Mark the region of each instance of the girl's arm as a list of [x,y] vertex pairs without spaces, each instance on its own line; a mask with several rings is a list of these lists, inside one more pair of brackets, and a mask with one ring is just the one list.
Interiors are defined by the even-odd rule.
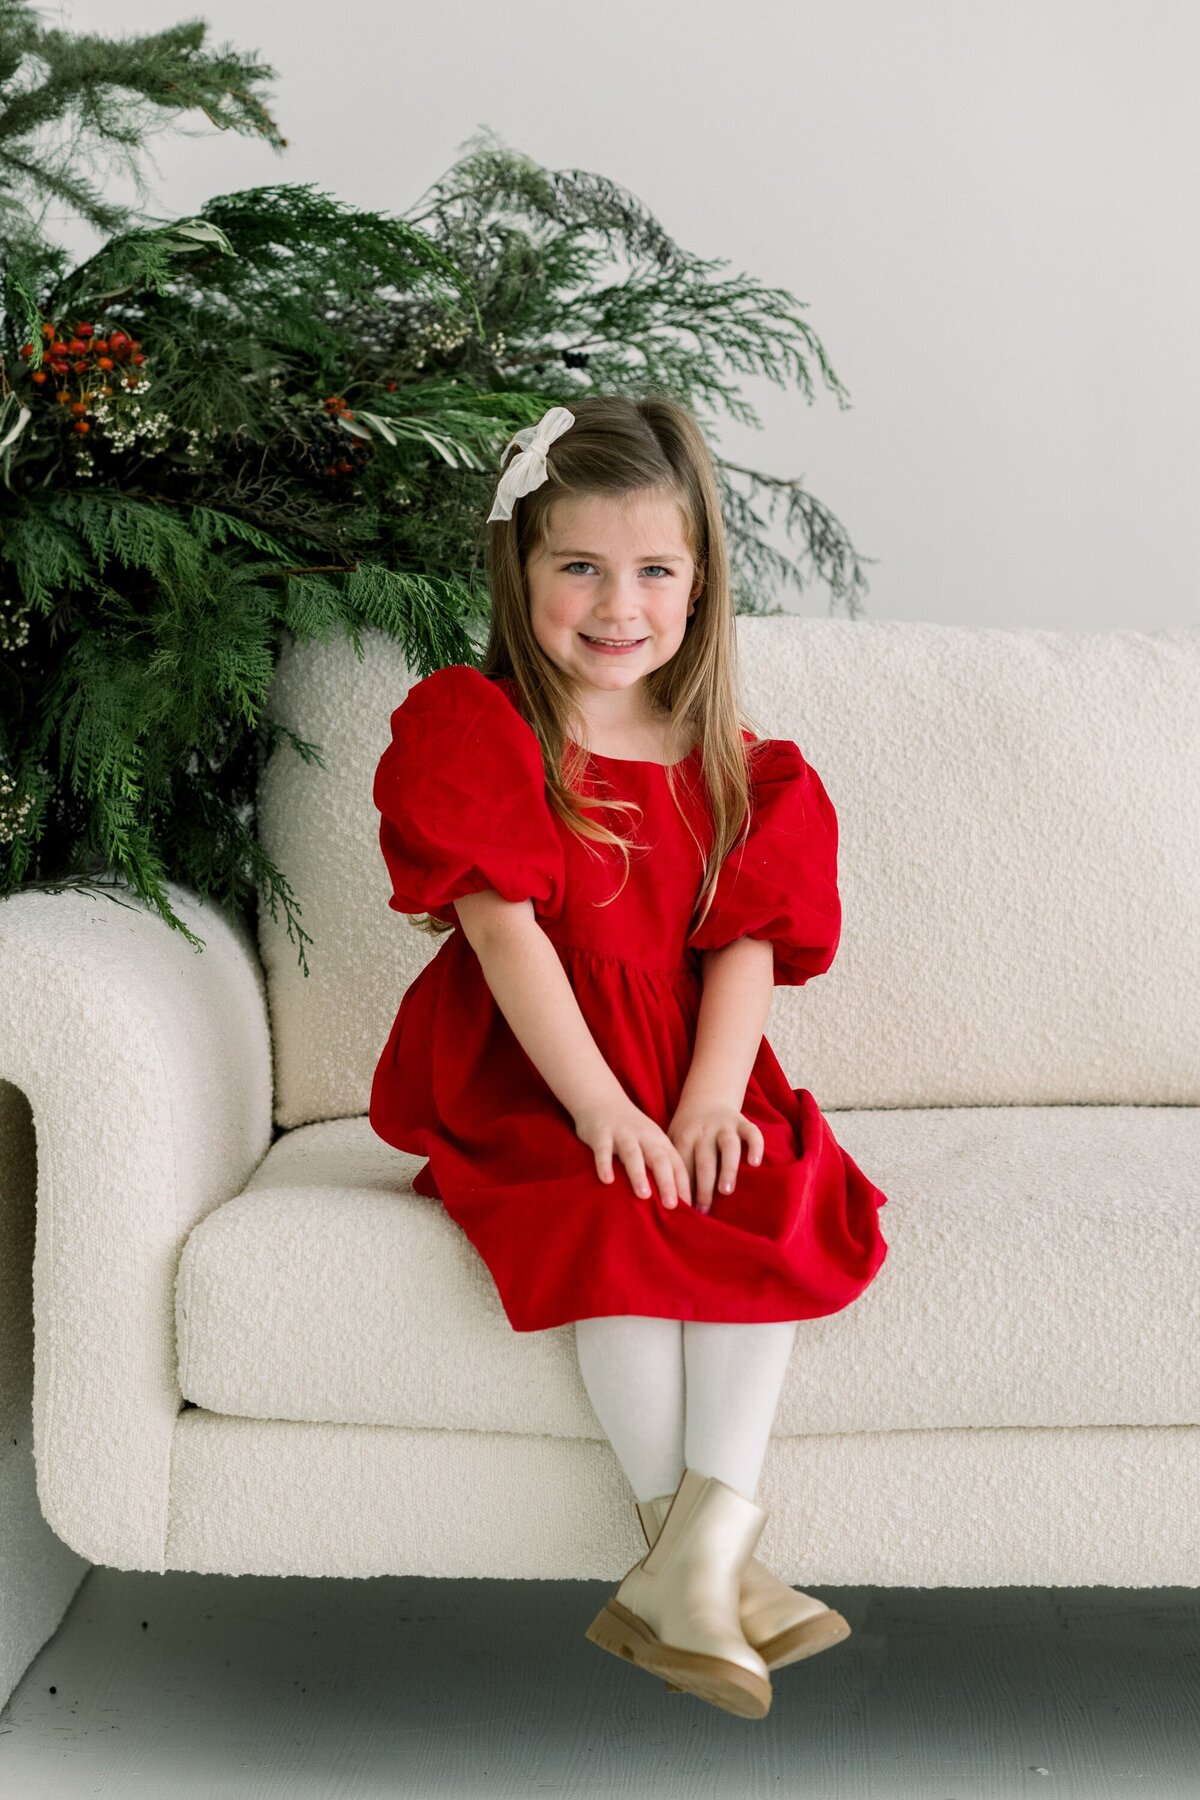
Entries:
[[477,956],[492,995],[525,1052],[573,1119],[598,1103],[610,1100],[627,1104],[629,1099],[595,1042],[555,948],[535,917],[531,902],[508,903],[490,889],[481,894],[465,896],[454,903],[463,930]]
[[692,1060],[678,1106],[697,1102],[725,1104],[741,1111],[771,1004],[774,982],[774,946],[772,941],[743,937],[717,950],[703,952],[703,991]]

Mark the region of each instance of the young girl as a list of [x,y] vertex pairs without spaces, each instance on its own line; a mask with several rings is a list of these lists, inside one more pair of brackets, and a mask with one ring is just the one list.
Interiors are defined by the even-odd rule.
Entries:
[[819,777],[792,740],[762,739],[741,724],[726,546],[713,463],[697,420],[673,399],[589,396],[517,433],[489,515],[490,636],[482,670],[453,664],[414,684],[395,713],[373,785],[394,908],[434,934],[452,933],[406,992],[373,1078],[369,1122],[388,1144],[427,1158],[412,1188],[441,1202],[484,1260],[514,1331],[539,1331],[572,1322],[583,1386],[630,1484],[649,1548],[587,1630],[590,1641],[729,1711],[760,1719],[771,1704],[770,1672],[846,1637],[848,1623],[818,1600],[788,1587],[752,1556],[767,1516],[755,1495],[798,1322],[842,1310],[872,1281],[888,1252],[877,1219],[886,1198],[838,1144],[808,1089],[792,1089],[762,1032],[775,984],[801,985],[830,967],[840,938],[836,815]]

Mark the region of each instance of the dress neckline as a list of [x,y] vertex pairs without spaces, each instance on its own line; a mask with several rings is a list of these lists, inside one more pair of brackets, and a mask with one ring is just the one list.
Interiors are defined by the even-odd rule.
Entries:
[[[691,760],[700,749],[701,743],[699,738],[689,752],[671,765],[652,759],[635,759],[614,757],[595,752],[583,750],[583,746],[575,745],[590,760],[614,763],[622,766],[667,768],[678,767]],[[499,675],[487,678],[497,683],[503,683],[511,702],[513,693],[518,687],[513,676]],[[575,743],[568,739],[567,743]],[[519,705],[516,710],[520,711]]]
[[[635,759],[615,757],[591,751],[583,751],[584,755],[591,760],[613,763],[623,766],[669,768],[681,766],[692,759],[700,748],[699,740],[688,753],[671,764],[667,764],[654,759]],[[575,747],[581,749],[584,747],[576,745]]]

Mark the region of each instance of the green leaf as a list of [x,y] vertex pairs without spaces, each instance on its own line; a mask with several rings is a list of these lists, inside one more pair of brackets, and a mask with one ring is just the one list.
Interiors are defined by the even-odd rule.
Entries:
[[356,410],[356,419],[365,420],[376,428],[389,444],[397,446],[398,440],[387,420],[380,415],[361,409]]

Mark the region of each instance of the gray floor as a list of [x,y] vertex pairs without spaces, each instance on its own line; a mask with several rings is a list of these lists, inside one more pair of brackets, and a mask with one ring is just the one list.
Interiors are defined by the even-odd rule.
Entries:
[[145,1574],[93,1569],[63,1622],[0,1714],[0,1794],[7,1800],[118,1796],[125,1800],[381,1796],[582,1797],[921,1796],[923,1800],[1007,1800],[1022,1795],[1093,1800],[1200,1796],[1200,1593],[1193,1589],[949,1590],[816,1589],[852,1623],[846,1643],[775,1675],[773,1708],[763,1722],[740,1721],[625,1665],[588,1643],[582,1631],[613,1585],[387,1578],[372,1581]]

